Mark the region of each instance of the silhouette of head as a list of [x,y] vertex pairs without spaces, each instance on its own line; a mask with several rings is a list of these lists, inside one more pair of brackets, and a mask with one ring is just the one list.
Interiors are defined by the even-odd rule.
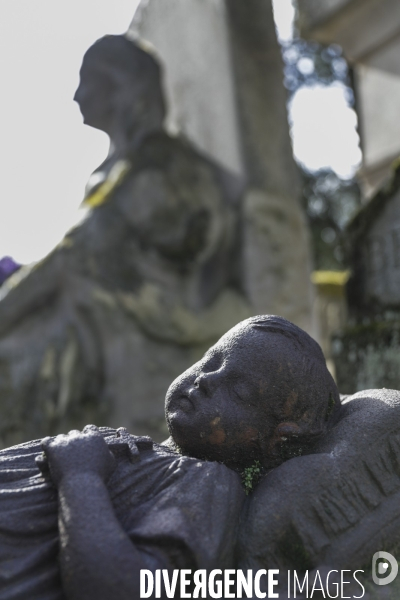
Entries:
[[86,124],[104,131],[113,137],[118,129],[123,129],[129,137],[134,135],[136,131],[144,129],[161,129],[165,115],[165,106],[161,83],[161,71],[158,63],[150,51],[146,50],[142,43],[132,41],[123,35],[108,35],[95,42],[85,53],[80,73],[80,83],[73,98],[79,105]]
[[183,452],[199,458],[221,461],[234,468],[242,468],[259,459],[265,467],[275,466],[286,459],[309,451],[327,429],[332,412],[340,405],[338,390],[328,370],[320,347],[309,335],[285,319],[275,316],[257,316],[242,322],[228,332],[207,352],[203,358],[174,381],[166,394],[166,419],[173,439]]

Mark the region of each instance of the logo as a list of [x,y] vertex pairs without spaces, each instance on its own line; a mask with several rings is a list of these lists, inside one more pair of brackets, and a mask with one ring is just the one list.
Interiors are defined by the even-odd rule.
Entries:
[[[396,560],[389,552],[379,551],[373,555],[372,564],[372,577],[375,584],[380,585],[387,585],[394,581],[398,573],[398,564]],[[383,577],[383,575],[387,575]]]

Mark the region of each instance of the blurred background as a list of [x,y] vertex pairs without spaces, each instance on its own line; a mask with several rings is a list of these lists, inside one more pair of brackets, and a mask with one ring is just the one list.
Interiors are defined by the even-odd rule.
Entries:
[[[121,0],[114,4],[85,0],[58,7],[50,0],[6,0],[0,6],[2,105],[0,113],[2,137],[2,189],[0,231],[0,283],[10,286],[10,276],[21,266],[41,261],[71,228],[87,220],[92,208],[80,207],[89,175],[105,160],[110,146],[106,133],[83,125],[78,106],[72,101],[84,52],[96,39],[106,34],[127,32],[150,41],[164,69],[164,83],[168,106],[167,130],[170,135],[182,135],[199,150],[244,182],[242,253],[247,273],[241,285],[247,305],[241,316],[263,312],[282,314],[306,329],[320,342],[331,370],[344,394],[368,387],[399,387],[400,231],[400,204],[396,161],[400,154],[400,122],[397,116],[400,97],[400,6],[397,0],[251,0],[243,7],[240,0],[197,1]],[[212,334],[200,344],[195,338],[188,344],[203,346],[214,339]]]
[[[84,211],[79,210],[88,176],[106,158],[109,141],[103,132],[83,126],[79,108],[72,100],[79,81],[79,71],[84,53],[95,40],[108,33],[125,33],[140,0],[120,0],[113,6],[107,2],[97,3],[91,0],[71,1],[67,7],[55,7],[51,0],[40,0],[33,5],[29,0],[5,1],[1,4],[2,17],[0,26],[2,98],[1,127],[3,144],[1,150],[3,199],[0,226],[0,257],[9,255],[18,263],[24,264],[42,259],[57,244],[69,229],[83,218]],[[331,189],[340,183],[353,196],[353,178],[361,163],[361,157],[350,72],[341,48],[337,43],[321,44],[300,38],[297,4],[289,0],[274,0],[273,5],[278,37],[282,47],[285,64],[284,82],[288,92],[288,108],[295,157],[307,174],[325,170],[332,173]],[[333,231],[327,230],[320,244],[332,244]],[[309,214],[321,214],[318,203],[311,203]],[[311,196],[312,181],[306,176],[306,195]],[[331,252],[329,267],[337,263]],[[355,201],[348,199],[349,213]]]

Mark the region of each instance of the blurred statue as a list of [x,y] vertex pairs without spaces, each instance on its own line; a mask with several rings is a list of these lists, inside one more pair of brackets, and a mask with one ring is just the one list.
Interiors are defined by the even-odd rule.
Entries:
[[168,136],[163,129],[165,110],[159,65],[149,50],[124,36],[106,36],[95,43],[85,54],[80,74],[80,83],[75,95],[86,124],[105,131],[111,139],[109,156],[90,178],[84,202],[92,209],[85,221],[69,233],[51,254],[31,269],[22,268],[3,285],[0,306],[0,434],[2,446],[80,426],[89,421],[133,427],[136,433],[151,433],[157,440],[163,437],[163,397],[170,381],[234,323],[250,314],[239,285],[237,216],[241,185],[234,177],[199,153],[184,140]]

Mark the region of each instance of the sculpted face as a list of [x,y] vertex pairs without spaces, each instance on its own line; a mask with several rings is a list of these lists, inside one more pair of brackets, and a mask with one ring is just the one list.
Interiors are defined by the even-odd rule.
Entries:
[[126,151],[125,145],[130,145],[135,139],[153,131],[162,129],[165,116],[165,105],[161,82],[160,68],[155,58],[145,48],[122,35],[112,36],[103,37],[93,44],[85,54],[80,72],[80,82],[74,97],[79,106],[84,119],[84,123],[105,132],[110,136],[114,148],[118,146],[120,150]]
[[239,324],[222,337],[199,362],[186,371],[171,384],[166,396],[166,419],[173,440],[183,453],[202,459],[220,461],[233,468],[241,469],[259,460],[264,467],[271,468],[290,458],[309,452],[334,423],[340,402],[338,390],[327,368],[321,348],[307,333],[281,317],[266,315],[249,319]]
[[257,459],[261,459],[277,425],[274,419],[269,419],[271,408],[267,403],[271,393],[266,356],[271,345],[271,338],[253,329],[238,326],[222,337],[220,341],[207,352],[203,359],[186,371],[171,384],[166,397],[166,417],[170,432],[176,444],[186,453],[199,458],[221,461],[229,466],[242,467],[252,463]]
[[116,91],[116,83],[109,71],[100,65],[97,66],[84,60],[80,73],[80,82],[73,98],[79,105],[85,124],[109,133],[111,129],[114,108],[113,107],[113,102]]

